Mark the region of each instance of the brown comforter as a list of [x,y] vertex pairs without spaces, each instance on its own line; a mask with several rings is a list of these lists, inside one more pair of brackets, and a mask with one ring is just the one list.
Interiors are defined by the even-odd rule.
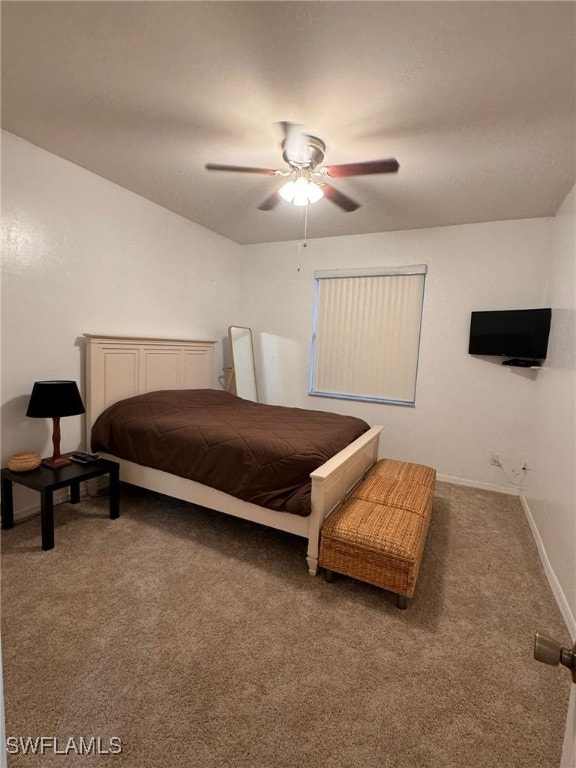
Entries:
[[196,481],[261,506],[304,516],[310,514],[311,472],[367,430],[369,425],[358,418],[326,412],[260,404],[241,399],[227,392],[214,390],[163,390],[129,398],[111,406],[99,416],[92,429],[92,450],[103,452]]

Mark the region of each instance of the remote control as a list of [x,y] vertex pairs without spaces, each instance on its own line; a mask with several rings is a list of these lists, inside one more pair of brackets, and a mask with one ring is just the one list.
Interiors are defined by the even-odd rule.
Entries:
[[71,455],[70,458],[73,462],[74,461],[81,463],[89,463],[97,460],[100,458],[98,454],[93,454],[82,452],[78,452]]

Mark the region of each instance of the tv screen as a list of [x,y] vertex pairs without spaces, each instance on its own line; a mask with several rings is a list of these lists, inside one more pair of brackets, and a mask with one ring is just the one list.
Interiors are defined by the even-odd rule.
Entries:
[[515,358],[546,359],[551,317],[551,308],[539,309],[506,310],[498,311],[475,311],[471,313],[469,348],[469,354],[500,356]]

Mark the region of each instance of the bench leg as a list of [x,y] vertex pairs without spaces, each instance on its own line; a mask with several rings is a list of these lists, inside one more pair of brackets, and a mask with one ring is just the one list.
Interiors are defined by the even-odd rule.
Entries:
[[329,569],[325,569],[325,581],[329,583],[332,583],[334,579],[334,573],[333,571]]
[[398,609],[405,610],[407,607],[407,600],[406,596],[398,594],[397,595],[396,604]]

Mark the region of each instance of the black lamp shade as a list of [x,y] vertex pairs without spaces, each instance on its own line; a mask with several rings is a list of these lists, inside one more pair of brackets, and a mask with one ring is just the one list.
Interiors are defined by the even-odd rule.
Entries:
[[75,381],[38,381],[34,383],[27,411],[25,416],[39,418],[56,418],[83,414],[85,410],[77,385]]

